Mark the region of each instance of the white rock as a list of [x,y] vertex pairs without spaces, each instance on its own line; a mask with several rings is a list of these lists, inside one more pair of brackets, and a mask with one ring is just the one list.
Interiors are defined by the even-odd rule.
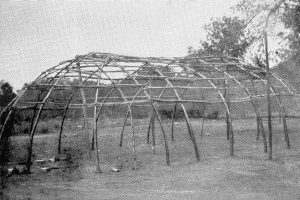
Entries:
[[47,172],[51,170],[51,168],[47,167],[43,167],[39,169],[42,170],[40,171]]
[[119,172],[120,170],[120,169],[116,167],[112,167],[111,170],[114,172]]
[[35,161],[37,164],[41,164],[45,163],[45,160],[41,160],[43,159],[39,160],[35,160]]

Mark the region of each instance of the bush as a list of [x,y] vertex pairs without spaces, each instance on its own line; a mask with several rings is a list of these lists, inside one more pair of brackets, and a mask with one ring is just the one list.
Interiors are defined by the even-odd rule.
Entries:
[[213,111],[210,115],[209,113],[206,118],[209,119],[218,119],[219,115],[219,111],[215,110],[217,111]]
[[[203,116],[203,111],[199,109],[195,108],[193,108],[188,110],[187,109],[187,113],[190,118],[202,118]],[[173,109],[161,109],[160,108],[159,113],[162,117],[162,118],[167,119],[172,119],[173,113]],[[177,109],[175,115],[175,119],[183,119],[184,117],[184,113],[182,109]]]
[[171,119],[172,117],[172,115],[173,113],[171,109],[167,110],[169,109],[163,109],[159,110],[160,117],[161,115],[163,119]]
[[2,141],[1,142],[0,147],[1,145],[0,154],[0,165],[3,165],[5,163],[10,162],[10,158],[12,157],[12,147],[13,149],[12,144],[10,138],[8,138],[10,137],[6,138]]
[[149,113],[151,112],[149,108],[150,107],[140,106],[132,106],[132,114],[134,119],[145,119],[149,117]]
[[49,119],[51,120],[44,121],[40,121],[37,126],[36,132],[39,133],[43,133],[43,134],[47,133],[52,132],[59,129],[61,125],[61,121],[60,121],[57,119]]
[[48,133],[49,131],[48,127],[42,127],[41,129],[41,133]]
[[203,116],[203,111],[198,109],[192,109],[188,110],[188,116],[192,118],[202,118]]
[[29,133],[29,127],[23,127],[25,128],[21,131],[26,134]]

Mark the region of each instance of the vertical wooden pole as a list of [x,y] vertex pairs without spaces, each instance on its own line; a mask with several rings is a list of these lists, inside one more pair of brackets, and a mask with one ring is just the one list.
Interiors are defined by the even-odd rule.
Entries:
[[283,108],[283,113],[282,118],[283,126],[285,138],[284,138],[286,142],[287,146],[287,149],[290,149],[290,144],[288,132],[287,121],[286,122],[285,110],[283,106],[282,110]]
[[61,124],[60,129],[58,140],[58,148],[57,151],[59,155],[61,152],[61,143],[62,135],[63,127],[65,119],[65,117],[67,109],[65,109]]
[[13,109],[11,109],[7,115],[3,125],[1,128],[0,138],[0,142],[3,140],[1,139],[5,137],[5,129],[7,125],[8,127],[9,121],[9,120],[11,116],[13,113]]
[[[82,87],[81,86],[80,89],[82,100],[82,108],[84,119],[85,136],[86,144],[87,149],[89,154],[89,158],[91,159],[91,154],[90,139],[88,127],[87,109],[85,93]],[[84,85],[83,84],[81,72],[80,64],[81,63],[77,62],[78,73],[80,84],[80,86]]]
[[267,153],[267,140],[266,135],[263,124],[261,116],[258,117],[258,118],[260,129],[259,129],[262,135],[263,139],[264,148],[264,152]]
[[155,147],[156,143],[155,138],[155,111],[153,108],[152,113],[152,119],[151,124],[152,138],[152,146],[153,156],[155,153]]
[[[277,99],[280,109],[280,115],[282,119],[283,125],[284,136],[284,140],[285,140],[287,145],[287,149],[290,149],[290,143],[289,139],[288,130],[286,118],[286,114],[285,109],[283,105],[280,97],[276,95]],[[270,86],[274,93],[275,93],[275,89],[272,84],[271,86]]]
[[[269,139],[269,150],[268,159],[271,160],[272,160],[272,123],[271,119],[272,115],[271,108],[270,90],[270,73],[269,62],[268,47],[267,30],[266,31],[267,27],[268,17],[265,26],[264,33],[265,51],[265,56],[267,72],[266,74],[267,84],[267,101],[268,119]],[[269,15],[268,16],[269,18]]]
[[[31,132],[32,132],[35,121],[36,114],[37,110],[37,106],[38,106],[37,104],[34,108],[34,109],[31,121],[29,132],[29,141],[28,150],[28,154],[26,169],[26,173],[30,173],[31,160],[32,148],[32,144],[33,140],[31,143]],[[38,102],[40,101],[38,98]]]
[[[0,163],[0,167],[4,165],[7,160],[5,155],[8,149],[8,144],[9,138],[11,135],[13,130],[13,126],[15,114],[15,109],[13,106],[6,117],[5,121],[2,128],[3,128],[1,132],[0,145],[0,159],[1,157]],[[2,170],[1,168],[0,169],[1,170]],[[1,173],[2,173],[1,171],[0,172]],[[1,175],[3,174],[0,174]]]
[[280,125],[282,122],[282,118],[281,111],[278,111],[278,121]]
[[166,154],[166,159],[167,165],[171,166],[170,165],[169,150],[167,139],[167,137],[163,127],[161,119],[158,112],[156,108],[153,104],[152,102],[152,106],[156,114],[156,116],[160,124],[163,136],[165,146]]
[[268,159],[271,160],[272,160],[272,124],[271,120],[272,114],[271,109],[270,94],[271,90],[270,85],[270,70],[269,63],[268,44],[267,31],[269,19],[271,15],[272,14],[277,10],[278,10],[280,6],[285,0],[281,0],[272,8],[271,8],[265,20],[265,24],[263,32],[264,40],[265,54],[265,58],[267,71],[266,75],[267,83],[267,94],[268,112],[268,119],[269,137],[269,152]]
[[64,111],[62,120],[60,128],[59,136],[58,141],[58,154],[62,153],[61,152],[61,141],[63,128],[64,124],[65,118],[66,117],[69,106],[70,103],[75,93],[73,90],[71,95],[72,96],[70,96]]
[[260,125],[259,118],[260,117],[256,116],[257,130],[256,140],[259,140],[259,136],[261,131],[260,129]]
[[226,113],[226,117],[227,131],[227,140],[230,140],[230,128],[229,115],[227,111]]
[[130,111],[130,120],[132,131],[132,138],[133,154],[133,165],[134,165],[133,169],[135,170],[137,169],[136,158],[136,145],[135,134],[133,120],[132,114],[131,107],[128,107]]
[[227,76],[225,78],[225,89],[226,93],[225,97],[228,110],[227,108],[227,117],[226,121],[227,127],[227,137],[229,137],[230,145],[230,155],[233,156],[234,156],[234,137],[232,128],[232,124],[230,108],[230,103],[229,92]]
[[[259,102],[258,104],[257,100],[252,100],[252,104],[256,115],[257,127],[257,139],[256,137],[257,141],[259,138],[259,134],[261,133],[263,138],[264,150],[265,153],[267,153],[267,140],[262,119],[260,115],[259,108]],[[257,91],[256,90],[252,79],[251,78],[252,87],[255,95],[257,95]]]
[[59,77],[55,83],[48,92],[46,96],[44,98],[42,102],[40,102],[39,106],[40,106],[36,116],[34,119],[33,124],[30,130],[29,142],[28,151],[27,167],[26,172],[29,173],[30,173],[31,161],[32,152],[33,142],[34,134],[42,112],[43,108],[45,104],[45,103],[49,97],[52,92],[54,88],[54,86],[58,84],[62,77],[63,76]]
[[35,119],[31,130],[30,131],[29,142],[28,151],[27,168],[27,173],[30,173],[31,159],[33,143],[33,139],[36,128],[37,125],[40,118],[40,115],[42,111],[44,103],[43,105],[40,105],[40,107],[36,116],[35,115]]
[[[97,87],[95,95],[95,100],[94,111],[93,128],[93,138],[95,138],[96,150],[96,156],[97,164],[96,168],[97,172],[101,173],[99,157],[99,152],[98,139],[97,122],[97,107],[99,91],[99,88]],[[97,81],[97,86],[99,86],[100,82],[99,77]]]
[[258,129],[257,132],[257,138],[256,138],[258,141],[258,136],[260,132],[262,135],[264,147],[264,152],[267,153],[267,140],[266,135],[263,124],[262,119],[258,110],[259,110],[257,106],[258,105],[255,101],[253,105],[256,113],[257,129]]
[[[227,104],[229,111],[230,109],[230,105],[228,103],[228,90],[227,83],[227,79],[225,79],[224,82],[224,89],[225,87],[224,92],[224,96],[226,100],[226,104]],[[227,130],[226,134],[227,136],[227,140],[230,140],[230,127],[229,116],[229,112],[226,112],[226,118]]]
[[119,146],[122,147],[124,132],[124,131],[126,124],[127,120],[129,116],[130,111],[128,110],[126,114],[122,129],[120,137],[120,141]]
[[174,141],[174,127],[175,117],[177,109],[177,103],[176,103],[173,109],[172,114],[172,120],[171,135],[172,141]]
[[150,134],[152,122],[152,115],[150,118],[147,134],[147,142],[145,143],[149,144],[150,142]]
[[[198,150],[197,144],[193,131],[192,131],[188,116],[185,108],[183,104],[181,102],[180,105],[184,113],[184,114],[188,128],[188,132],[190,136],[190,138],[192,141],[194,148],[197,161],[201,160],[200,159],[199,153]],[[180,96],[176,90],[171,82],[167,79],[165,79],[165,80],[169,86],[173,87],[173,89],[174,93],[178,100],[181,100]],[[156,69],[155,71],[162,76],[164,75],[159,71]]]
[[[201,133],[200,132],[201,137],[201,141],[203,137],[204,124],[205,118],[205,104],[203,101],[202,106],[202,113],[203,111],[202,120]],[[204,95],[202,92],[202,99],[204,102]]]
[[194,133],[191,127],[190,121],[186,110],[183,104],[180,104],[184,114],[186,123],[187,125],[187,127],[190,138],[192,141],[194,148],[196,159],[198,161],[200,161],[200,157],[197,145],[196,139],[194,135]]

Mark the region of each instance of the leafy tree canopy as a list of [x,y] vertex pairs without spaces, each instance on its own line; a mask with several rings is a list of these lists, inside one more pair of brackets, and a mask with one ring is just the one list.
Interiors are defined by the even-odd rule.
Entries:
[[205,41],[200,41],[201,46],[199,50],[195,50],[191,47],[188,47],[189,54],[217,54],[230,56],[235,57],[241,57],[245,51],[248,46],[252,43],[253,39],[252,37],[247,36],[246,32],[244,32],[245,25],[245,20],[242,20],[237,17],[230,17],[224,16],[221,18],[212,19],[210,24],[206,24],[203,28],[207,33],[207,37]]
[[0,94],[0,106],[3,107],[7,106],[11,100],[12,101],[16,96],[17,95],[13,92],[13,88],[12,87],[8,82],[0,81],[0,86],[1,84],[0,89],[1,93]]
[[265,55],[264,48],[263,35],[266,19],[268,19],[268,24],[267,29],[268,37],[272,44],[268,52],[272,65],[277,63],[298,52],[300,48],[300,0],[240,0],[232,9],[234,15],[239,17],[226,17],[214,19],[208,24],[203,27],[207,33],[207,37],[205,41],[200,41],[201,45],[199,49],[195,49],[192,47],[188,47],[188,55],[201,54],[219,54],[237,57],[241,57],[255,64],[259,61],[263,65]]
[[289,43],[289,48],[292,50],[299,50],[300,48],[300,0],[296,1],[297,0],[293,1],[292,0],[293,4],[284,3],[284,12],[281,18],[281,19],[284,24],[285,28],[289,29],[290,31],[289,33],[285,34],[283,32],[279,32],[278,35],[283,37],[283,39],[287,40]]
[[267,52],[271,55],[271,59],[276,62],[286,58],[296,51],[299,51],[300,45],[300,0],[241,0],[233,9],[237,15],[242,17],[246,22],[246,30],[248,30],[253,37],[255,37],[256,48],[249,49],[256,52],[249,53],[251,54],[260,57],[263,52],[263,46],[262,33],[264,29],[266,19],[270,11],[275,8],[274,12],[270,15],[267,32],[269,37],[276,43],[276,49],[273,49],[273,52]]

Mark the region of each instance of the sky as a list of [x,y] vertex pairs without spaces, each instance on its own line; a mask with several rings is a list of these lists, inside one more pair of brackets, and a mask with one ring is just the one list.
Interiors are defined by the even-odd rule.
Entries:
[[230,14],[230,7],[236,4],[239,0],[188,0],[184,1],[176,0],[147,1],[137,0],[118,0],[102,1],[0,1],[0,80],[8,81],[16,90],[21,89],[24,84],[34,81],[41,73],[65,60],[73,59],[77,55],[84,55],[90,52],[110,53],[134,56],[157,56],[161,57],[178,56],[187,56],[187,46],[199,47],[199,41],[205,39],[206,35],[203,25],[209,23],[212,17],[219,17]]

